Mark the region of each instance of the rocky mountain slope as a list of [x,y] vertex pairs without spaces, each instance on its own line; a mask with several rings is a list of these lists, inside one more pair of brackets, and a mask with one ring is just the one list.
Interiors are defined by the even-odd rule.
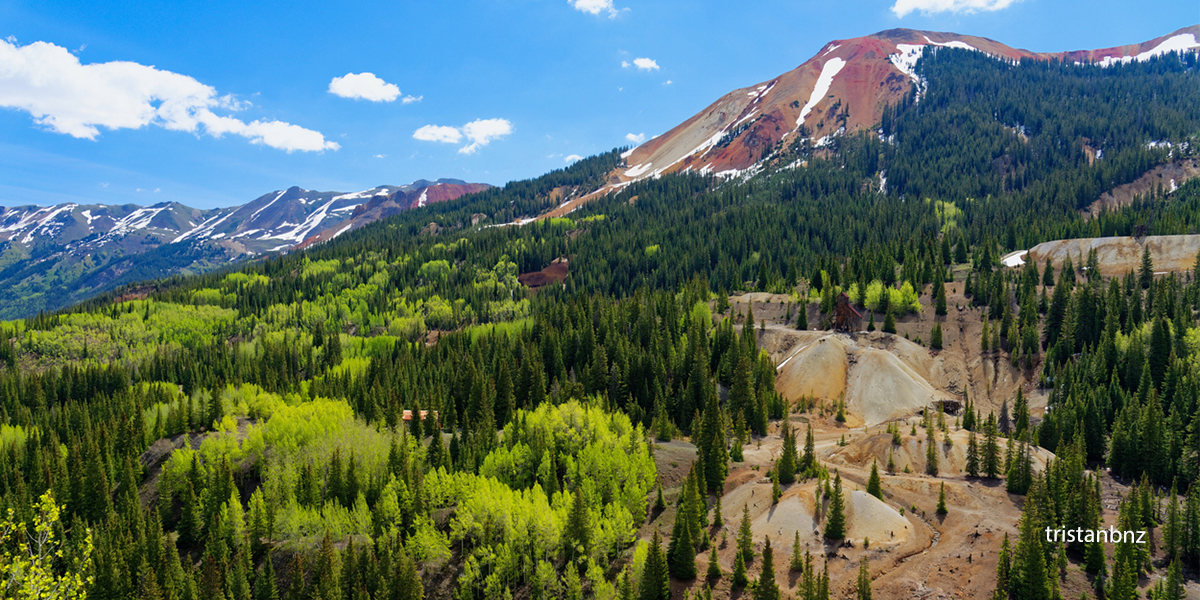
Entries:
[[402,186],[381,186],[357,192],[318,192],[295,187],[268,193],[244,205],[212,209],[197,209],[173,202],[148,206],[63,204],[49,207],[27,206],[0,208],[0,306],[0,318],[13,318],[60,307],[124,283],[179,274],[198,273],[233,262],[325,241],[349,230],[402,211],[484,190],[491,186],[451,179],[421,180]]
[[627,152],[625,168],[612,172],[608,189],[622,187],[630,182],[667,173],[689,171],[730,176],[748,170],[782,146],[803,142],[817,147],[827,144],[833,136],[879,127],[886,105],[898,103],[915,85],[919,93],[924,84],[914,66],[926,48],[952,47],[979,51],[1008,60],[1052,59],[1113,65],[1146,60],[1173,51],[1195,51],[1200,48],[1200,24],[1142,43],[1102,49],[1055,53],[1040,53],[1011,47],[987,38],[949,33],[894,29],[862,37],[829,42],[817,55],[796,68],[770,80],[730,92],[683,123]]

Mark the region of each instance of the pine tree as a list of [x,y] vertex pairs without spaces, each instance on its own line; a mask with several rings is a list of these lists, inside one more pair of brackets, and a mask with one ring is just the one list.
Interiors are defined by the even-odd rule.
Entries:
[[885,315],[884,323],[882,329],[883,333],[895,334],[896,330],[895,319],[890,306]]
[[1010,589],[1012,570],[1012,565],[1011,548],[1008,534],[1005,533],[998,559],[997,566],[997,582],[995,591],[993,597],[997,600],[1004,600],[1010,597]]
[[789,421],[786,417],[782,422],[781,429],[781,434],[783,441],[781,455],[777,463],[777,483],[787,485],[795,482],[799,459],[797,455],[796,441],[790,425]]
[[589,556],[591,547],[591,529],[590,514],[582,488],[577,487],[573,494],[572,507],[563,531],[563,546],[570,560],[574,560],[578,556]]
[[835,478],[835,482],[830,501],[829,515],[824,532],[824,537],[833,540],[842,540],[845,536],[845,525],[844,502],[842,492],[842,485],[839,471]]
[[860,565],[856,588],[856,596],[857,600],[872,600],[873,596],[872,592],[868,558],[864,555],[860,561]]
[[936,322],[933,328],[930,339],[930,348],[936,350],[941,350],[943,347],[943,336],[940,322]]
[[702,464],[707,493],[722,493],[728,470],[729,456],[725,432],[725,419],[718,403],[718,397],[711,385],[706,385],[707,402],[701,418],[697,443],[698,457]]
[[661,545],[661,540],[657,531],[655,531],[643,571],[639,587],[639,600],[670,600],[669,575],[665,557]]
[[939,457],[936,440],[933,427],[929,426],[926,430],[927,434],[926,443],[926,474],[933,476],[937,476],[939,471]]
[[985,438],[982,453],[983,470],[987,478],[992,479],[996,479],[1000,473],[999,454],[999,447],[997,441],[997,434],[994,413],[989,413],[989,417],[985,425]]
[[867,484],[867,493],[872,495],[881,500],[883,499],[881,488],[881,481],[877,466],[877,461],[873,461]]
[[276,576],[273,565],[273,560],[269,553],[268,553],[264,561],[264,566],[262,570],[255,579],[255,600],[280,600],[280,597],[277,586]]
[[695,556],[694,544],[691,533],[692,526],[688,522],[689,512],[682,507],[677,514],[667,552],[668,567],[671,577],[681,580],[690,581],[696,577]]
[[798,530],[794,532],[794,537],[792,553],[789,564],[789,571],[800,573],[803,573],[804,567],[803,557],[800,551],[800,543],[799,532]]
[[1144,249],[1141,260],[1139,271],[1139,281],[1140,285],[1143,290],[1148,289],[1154,280],[1154,268],[1152,258],[1148,244]]
[[796,330],[807,330],[809,326],[807,316],[807,303],[801,303],[797,311],[797,317]]
[[714,543],[710,543],[710,549],[709,562],[706,574],[706,579],[710,582],[714,582],[718,580],[722,577],[722,572],[720,568],[717,551],[717,545]]
[[811,421],[808,425],[806,433],[804,454],[802,455],[799,467],[800,472],[805,473],[810,473],[815,470],[817,460],[815,448],[815,439],[812,430]]
[[753,600],[779,600],[780,596],[780,592],[775,577],[773,561],[773,552],[769,536],[766,536],[762,557],[763,562],[759,580],[754,590],[753,596]]
[[944,284],[939,276],[936,281],[935,290],[935,314],[939,316],[943,316],[947,315],[947,306],[946,293]]
[[1050,600],[1049,574],[1046,565],[1045,553],[1041,540],[1042,531],[1037,527],[1035,514],[1038,508],[1028,503],[1021,519],[1020,534],[1013,556],[1010,578],[1010,592],[1014,598],[1022,600]]
[[936,509],[936,513],[939,515],[946,515],[948,512],[945,502],[945,485],[942,481],[940,488],[938,502]]
[[965,467],[968,477],[978,478],[980,473],[980,462],[979,451],[975,431],[969,433],[968,447],[966,457],[966,463]]
[[748,563],[753,560],[754,552],[753,546],[751,524],[748,503],[743,508],[743,513],[737,538],[737,551],[742,560],[743,564]]
[[744,588],[749,582],[745,560],[742,553],[738,552],[735,559],[735,566],[731,582],[734,589]]

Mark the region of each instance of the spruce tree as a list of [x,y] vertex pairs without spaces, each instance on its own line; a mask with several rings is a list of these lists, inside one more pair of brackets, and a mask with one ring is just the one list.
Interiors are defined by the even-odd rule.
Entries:
[[743,563],[748,563],[753,559],[754,553],[752,537],[751,524],[748,503],[743,506],[743,513],[739,528],[737,539],[737,550],[738,554],[742,559]]
[[714,543],[710,543],[710,549],[709,562],[706,574],[706,579],[711,582],[714,582],[718,580],[722,577],[722,572],[720,568],[717,551],[717,545]]
[[669,573],[658,532],[655,530],[642,574],[638,596],[639,600],[670,600]]
[[881,500],[883,499],[881,488],[881,480],[877,466],[877,460],[872,463],[871,471],[868,479],[866,491],[870,494]]
[[947,304],[945,286],[940,277],[936,280],[935,293],[935,314],[939,316],[943,316],[947,315]]
[[807,302],[802,302],[799,306],[797,312],[797,317],[796,330],[807,330],[809,326],[807,316]]
[[800,471],[804,473],[810,473],[815,470],[817,460],[815,448],[815,440],[812,429],[812,425],[810,421],[807,428],[806,433],[804,454],[802,455],[799,467]]
[[735,559],[735,565],[731,582],[733,588],[736,589],[744,588],[749,582],[745,560],[742,553],[738,552]]
[[930,343],[930,348],[936,350],[941,350],[943,347],[943,337],[941,323],[937,322],[934,326],[931,334]]
[[780,592],[775,577],[773,561],[773,552],[769,536],[766,537],[762,557],[763,561],[759,579],[753,593],[753,600],[779,600],[780,596]]
[[572,507],[563,531],[563,546],[567,553],[569,559],[573,560],[578,556],[589,556],[591,546],[591,532],[590,513],[582,489],[578,487],[574,490],[573,496]]
[[1010,597],[1010,589],[1012,569],[1012,563],[1011,548],[1009,539],[1009,535],[1005,533],[998,559],[997,566],[997,582],[993,597],[997,600],[1003,600]]
[[970,431],[969,436],[965,467],[967,476],[976,478],[980,476],[980,462],[979,451],[975,431]]
[[667,552],[668,567],[670,575],[676,579],[690,581],[696,577],[695,554],[694,544],[691,533],[692,526],[688,521],[688,511],[681,508],[676,517]]
[[1040,536],[1044,535],[1041,529],[1037,527],[1035,514],[1038,509],[1031,503],[1026,505],[1020,524],[1020,535],[1013,555],[1009,591],[1013,597],[1022,600],[1050,600],[1051,596],[1045,554]]
[[857,600],[872,600],[873,597],[872,592],[868,558],[864,556],[861,558],[856,588],[856,596]]
[[926,466],[925,470],[926,474],[933,476],[937,476],[939,471],[939,457],[936,440],[933,426],[926,427],[927,434],[926,441]]
[[799,532],[798,530],[794,532],[794,537],[792,553],[789,564],[789,571],[800,573],[802,573],[804,569],[803,557],[800,551],[800,543]]
[[987,478],[992,479],[996,479],[1000,472],[1000,465],[999,448],[997,440],[997,434],[994,413],[989,413],[989,417],[985,425],[985,438],[982,453],[983,469]]
[[824,532],[824,537],[831,540],[842,540],[845,536],[845,525],[844,502],[842,492],[842,481],[840,475],[840,471],[835,476],[835,482],[830,501],[829,515]]
[[884,323],[882,329],[883,332],[895,335],[896,331],[895,319],[891,308],[889,307],[885,315]]
[[273,560],[269,552],[264,561],[264,566],[262,570],[255,579],[255,600],[281,600],[277,586],[276,576],[273,565]]
[[948,512],[945,502],[945,485],[942,481],[940,488],[938,501],[936,509],[936,513],[939,515],[946,515]]
[[783,444],[780,458],[777,463],[777,483],[787,485],[795,482],[799,459],[797,455],[796,440],[786,415],[781,426],[781,432]]

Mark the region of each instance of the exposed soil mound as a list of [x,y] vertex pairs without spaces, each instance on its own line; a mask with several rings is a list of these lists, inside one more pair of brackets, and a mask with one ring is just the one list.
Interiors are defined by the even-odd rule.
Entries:
[[887,547],[899,545],[908,540],[912,527],[908,520],[899,514],[897,510],[862,490],[854,490],[846,494],[846,508],[848,525],[847,536],[857,544],[865,538],[869,539],[872,546],[880,546]]
[[1136,271],[1140,266],[1144,249],[1149,248],[1156,272],[1189,272],[1195,265],[1197,254],[1200,249],[1200,235],[1173,235],[1169,236],[1148,236],[1143,238],[1119,237],[1088,238],[1052,241],[1039,244],[1030,250],[1025,260],[1033,260],[1041,265],[1048,259],[1057,267],[1069,256],[1076,267],[1086,263],[1087,256],[1092,249],[1097,250],[1100,273],[1105,276],[1119,276],[1130,270]]
[[934,360],[926,349],[902,338],[890,334],[874,333],[845,334],[798,332],[817,339],[805,342],[799,337],[796,349],[785,353],[778,368],[777,389],[789,400],[805,397],[833,400],[844,398],[853,425],[864,424],[871,426],[916,413],[934,402],[951,396],[928,381],[935,372],[943,383],[960,379],[954,370]]
[[555,260],[545,268],[540,271],[522,274],[518,277],[518,281],[522,284],[533,289],[538,289],[552,284],[561,283],[565,280],[569,272],[569,264],[566,258],[555,259]]

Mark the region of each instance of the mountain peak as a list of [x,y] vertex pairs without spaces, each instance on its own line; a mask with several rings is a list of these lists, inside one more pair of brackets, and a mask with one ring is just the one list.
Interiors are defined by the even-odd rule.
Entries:
[[919,80],[914,68],[926,45],[974,50],[1010,60],[1052,59],[1109,64],[1147,59],[1172,51],[1194,51],[1200,47],[1200,24],[1143,43],[1096,50],[1050,53],[1015,49],[991,39],[968,35],[897,28],[861,37],[828,42],[815,56],[791,71],[752,86],[734,90],[668,132],[646,142],[626,154],[627,166],[613,173],[608,190],[645,178],[668,173],[689,171],[727,176],[747,172],[778,147],[801,139],[820,147],[838,135],[877,126],[885,106],[899,102]]

